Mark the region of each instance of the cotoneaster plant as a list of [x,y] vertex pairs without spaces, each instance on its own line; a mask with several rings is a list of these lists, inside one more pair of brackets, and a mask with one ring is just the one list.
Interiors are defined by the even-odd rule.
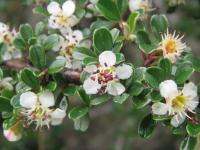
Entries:
[[[3,126],[3,133],[8,141],[17,141],[24,137],[26,131],[33,129],[36,131],[43,129],[51,129],[51,125],[60,125],[65,117],[68,117],[74,121],[75,130],[86,131],[89,126],[91,109],[108,101],[112,101],[116,103],[122,104],[126,101],[130,101],[138,109],[151,108],[146,117],[142,119],[138,131],[140,136],[144,138],[149,138],[158,124],[170,128],[173,134],[180,134],[184,139],[179,149],[186,150],[193,150],[197,143],[197,139],[200,135],[199,84],[189,81],[194,73],[200,73],[200,61],[193,53],[182,33],[175,32],[170,26],[167,17],[161,14],[155,14],[156,10],[151,0],[80,0],[75,1],[71,0],[65,0],[53,1],[47,0],[43,4],[37,6],[33,9],[33,13],[43,16],[43,20],[37,23],[33,27],[29,24],[23,24],[18,28],[11,29],[8,25],[0,22],[0,61],[1,65],[0,74],[0,110],[4,119]],[[128,61],[123,52],[125,52],[127,43],[134,45],[137,47],[134,51],[139,51],[143,57],[143,65],[139,66]],[[81,102],[78,106],[71,105],[70,96],[75,96],[80,98]],[[176,3],[169,1],[169,5],[177,5],[185,1],[176,1]],[[81,21],[87,21],[87,25],[82,25]],[[183,132],[175,132],[179,130]]]

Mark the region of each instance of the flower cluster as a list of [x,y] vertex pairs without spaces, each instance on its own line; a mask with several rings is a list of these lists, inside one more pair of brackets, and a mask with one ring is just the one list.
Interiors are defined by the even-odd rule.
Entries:
[[6,45],[6,49],[3,53],[2,60],[5,61],[12,59],[21,58],[22,56],[21,51],[17,49],[16,50],[13,44],[14,39],[16,38],[17,34],[16,30],[14,28],[11,32],[8,25],[5,24],[0,22],[0,43],[5,43]]
[[[69,119],[73,119],[75,130],[86,131],[89,125],[90,109],[96,106],[111,100],[116,103],[123,104],[126,100],[127,104],[139,109],[150,106],[152,111],[142,121],[139,128],[139,134],[143,137],[149,137],[158,123],[165,126],[184,129],[185,127],[189,138],[194,137],[200,134],[199,127],[200,118],[197,114],[199,113],[199,87],[189,80],[194,72],[200,72],[200,61],[192,52],[183,40],[183,36],[174,32],[170,33],[169,24],[166,15],[152,15],[150,19],[146,19],[153,13],[154,7],[151,0],[131,0],[127,1],[101,0],[95,0],[79,1],[67,0],[65,1],[47,1],[43,2],[46,8],[40,6],[33,11],[45,17],[44,21],[39,22],[33,27],[29,24],[20,25],[18,33],[15,29],[11,31],[8,25],[0,23],[0,72],[0,107],[0,111],[4,120],[3,125],[3,132],[6,139],[13,142],[20,140],[23,136],[27,129],[34,129],[38,131],[45,128],[49,129],[51,126],[60,125],[68,114]],[[80,106],[70,106],[71,109],[67,112],[68,103],[71,103],[71,96],[76,96],[81,99]],[[123,54],[132,54],[131,50],[134,51],[138,50],[134,57]],[[179,4],[184,1],[173,1]],[[132,64],[138,60],[138,64]],[[136,60],[129,60],[133,58]]]

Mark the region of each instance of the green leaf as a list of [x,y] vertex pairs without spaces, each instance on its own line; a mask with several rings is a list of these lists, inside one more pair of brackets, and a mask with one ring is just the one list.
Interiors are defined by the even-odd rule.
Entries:
[[84,47],[75,47],[73,50],[73,55],[72,53],[73,57],[74,58],[78,60],[82,60],[87,57],[96,57],[96,56],[92,50],[90,49],[88,49]]
[[41,34],[45,27],[45,24],[42,22],[38,22],[35,27],[35,34],[37,35]]
[[191,54],[187,55],[183,58],[187,61],[190,61],[192,64],[195,70],[195,71],[200,72],[200,59],[193,55],[194,54]]
[[75,15],[78,19],[82,19],[80,18],[84,17],[85,13],[85,10],[83,9],[77,9],[75,13]]
[[120,13],[115,2],[111,0],[99,0],[97,4],[97,7],[102,15],[106,18],[113,21],[119,21],[120,19]]
[[141,30],[142,31],[138,31],[137,34],[137,40],[139,44],[139,48],[145,53],[148,54],[152,52],[153,52],[156,47],[155,45],[150,39],[149,35],[145,31]]
[[131,33],[133,33],[135,31],[136,25],[137,20],[139,16],[139,14],[136,10],[136,12],[131,13],[128,19],[128,23],[130,28]]
[[79,96],[82,100],[84,102],[88,105],[90,105],[90,99],[88,94],[86,94],[86,92],[82,89],[84,88],[79,88],[77,91],[77,92]]
[[90,121],[89,123],[89,117],[88,116],[84,116],[79,119],[74,120],[74,126],[75,130],[82,131],[83,132],[87,130],[89,126]]
[[113,100],[116,104],[117,103],[122,104],[128,99],[130,95],[126,93],[121,94],[123,95],[115,96]]
[[153,91],[152,91],[150,95],[151,97],[152,102],[160,102],[163,98],[160,94],[160,92],[155,90]]
[[146,80],[148,84],[154,88],[158,88],[158,87],[160,83],[163,79],[164,75],[164,73],[162,69],[158,67],[151,67],[147,69],[145,73],[145,82]]
[[121,53],[115,53],[116,57],[116,64],[119,64],[125,61],[125,58],[123,54]]
[[195,137],[197,137],[200,133],[200,125],[198,124],[196,124],[188,123],[186,127],[187,132],[190,136]]
[[48,9],[46,9],[41,6],[37,6],[33,9],[33,13],[36,14],[47,17],[49,14],[47,10]]
[[41,46],[31,46],[30,49],[29,55],[30,59],[34,66],[40,69],[43,69],[44,68],[46,64],[46,60],[44,48],[43,50]]
[[94,31],[94,33],[93,40],[95,48],[100,52],[107,50],[111,50],[113,45],[113,41],[112,36],[108,29],[105,28],[101,28]]
[[26,48],[26,44],[24,40],[21,38],[18,37],[14,39],[13,43],[15,47],[16,48],[22,50],[24,50]]
[[86,57],[85,59],[84,57],[83,64],[83,65],[88,66],[86,65],[90,65],[97,64],[98,63],[97,58],[91,57]]
[[121,14],[122,17],[123,15],[127,10],[128,6],[128,0],[117,0],[117,4],[119,11]]
[[44,44],[44,48],[45,50],[49,50],[53,48],[55,44],[59,42],[59,36],[56,34],[51,34],[53,35],[49,35],[45,41]]
[[12,107],[10,104],[10,100],[4,97],[0,96],[0,112],[5,112],[3,111],[8,112],[12,111],[13,108]]
[[137,109],[140,109],[148,105],[151,101],[149,93],[151,92],[150,89],[147,88],[143,90],[140,94],[141,95],[135,96],[134,96],[132,100],[133,102],[133,107]]
[[93,30],[98,29],[102,27],[109,28],[113,27],[112,26],[112,22],[98,19],[98,20],[92,23],[90,27],[91,31],[95,31]]
[[4,76],[3,71],[0,67],[0,80],[4,79],[3,78],[3,74]]
[[64,95],[67,96],[73,96],[77,94],[77,86],[68,86],[68,87],[64,89]]
[[159,62],[159,67],[162,68],[163,72],[164,70],[164,78],[167,79],[168,79],[172,72],[172,64],[170,60],[166,58],[162,58]]
[[96,95],[92,97],[91,96],[91,100],[90,104],[95,106],[103,103],[106,102],[111,99],[112,96],[108,95]]
[[21,107],[20,103],[20,99],[21,93],[16,94],[18,95],[13,96],[10,102],[11,105],[15,108],[20,108]]
[[52,81],[50,82],[49,83],[46,88],[51,91],[55,91],[57,87],[57,82]]
[[59,72],[63,70],[65,66],[65,62],[66,64],[65,60],[61,59],[56,59],[49,67],[48,73],[50,74],[54,74]]
[[150,138],[155,128],[156,124],[152,117],[151,113],[150,115],[146,116],[142,121],[139,126],[138,131],[139,135],[143,138],[147,138],[146,139]]
[[86,115],[88,112],[88,107],[82,107],[76,106],[78,107],[75,107],[71,110],[70,111],[68,115],[69,118],[73,120],[79,119]]
[[22,37],[25,41],[28,41],[31,37],[32,39],[33,33],[32,27],[28,24],[24,24],[20,26],[19,30]]
[[144,67],[138,67],[140,68],[136,68],[133,75],[133,79],[136,81],[143,81],[145,77],[146,68]]
[[110,32],[112,36],[113,40],[113,42],[115,42],[119,36],[120,31],[116,28],[113,28]]
[[197,139],[192,137],[187,136],[181,143],[180,148],[180,150],[195,150],[196,145],[197,143]]
[[38,90],[40,86],[39,81],[35,74],[35,73],[28,69],[24,69],[23,71],[22,69],[20,76],[21,74],[21,80],[26,84],[31,87],[31,88],[36,89]]
[[131,85],[129,89],[128,90],[128,94],[130,94],[132,96],[138,96],[140,93],[141,95],[141,93],[143,90],[143,85],[141,83],[137,82],[134,81]]
[[160,35],[162,33],[166,32],[168,27],[168,21],[165,15],[153,15],[151,18],[151,27],[152,31],[158,35]]
[[[11,118],[4,120],[3,125],[3,129],[8,129],[12,127],[16,124],[17,120],[16,114],[15,116],[14,114]],[[20,132],[21,132],[21,131],[20,130]]]
[[193,73],[194,71],[193,65],[189,62],[184,62],[186,63],[180,63],[182,64],[178,65],[175,75],[175,80],[177,84],[182,84],[187,80],[188,80]]

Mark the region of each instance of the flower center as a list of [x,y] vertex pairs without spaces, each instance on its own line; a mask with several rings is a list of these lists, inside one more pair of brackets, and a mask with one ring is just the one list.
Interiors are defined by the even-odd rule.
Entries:
[[172,39],[170,37],[170,40],[169,38],[165,44],[165,48],[167,53],[172,53],[176,52],[177,46],[176,47],[176,42]]
[[99,84],[104,84],[109,82],[110,81],[114,80],[116,78],[115,71],[115,67],[106,68],[102,66],[99,66],[98,69],[97,73],[98,71],[98,80]]
[[60,55],[66,56],[70,56],[71,58],[73,50],[73,49],[75,45],[73,44],[70,45],[65,47],[62,47],[62,49],[60,53]]
[[63,15],[59,15],[61,16],[58,16],[58,24],[63,25],[67,23],[68,19],[68,17]]
[[172,107],[176,110],[174,111],[179,110],[184,110],[186,105],[187,97],[182,95],[180,95],[178,96],[172,100]]

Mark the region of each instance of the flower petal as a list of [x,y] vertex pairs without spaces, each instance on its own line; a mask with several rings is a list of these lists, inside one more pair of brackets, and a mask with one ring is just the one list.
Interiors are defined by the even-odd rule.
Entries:
[[74,30],[73,35],[72,35],[78,42],[79,43],[83,38],[83,33],[79,30]]
[[116,61],[116,55],[111,51],[106,51],[102,52],[99,56],[99,60],[100,64],[104,66],[109,66],[107,67],[115,65]]
[[16,133],[11,129],[7,129],[9,130],[3,130],[4,135],[8,141],[13,142],[20,140],[22,138],[22,134],[20,133]]
[[116,70],[116,74],[119,79],[127,79],[132,75],[133,71],[132,67],[130,65],[122,64],[122,65],[117,67]]
[[85,67],[84,70],[86,72],[91,74],[97,71],[97,66],[95,65],[89,65]]
[[22,94],[21,93],[20,100],[20,105],[23,107],[28,108],[32,108],[35,104],[36,106],[37,100],[37,95],[35,93],[31,92],[26,92]]
[[184,96],[189,96],[187,97],[193,98],[197,97],[197,87],[194,83],[190,82],[186,84],[185,84],[183,88],[182,92]]
[[1,22],[0,23],[0,34],[2,34],[8,31],[9,31],[9,27],[5,24]]
[[83,87],[87,94],[97,94],[99,89],[101,88],[101,85],[99,84],[97,83],[99,82],[92,80],[90,77],[84,81],[83,86]]
[[196,109],[199,103],[199,97],[194,97],[196,98],[193,98],[189,100],[186,101],[186,106],[190,112],[191,111],[192,111]]
[[50,107],[55,105],[55,101],[54,96],[52,92],[45,91],[39,94],[39,100],[42,106],[45,107]]
[[76,7],[74,2],[70,0],[66,1],[62,6],[63,14],[67,16],[71,16],[74,12],[75,11],[75,7]]
[[175,98],[178,94],[178,88],[176,84],[173,80],[166,80],[162,82],[161,83],[159,86],[160,91],[161,95],[165,98],[169,98],[171,99]]
[[155,103],[152,105],[152,107],[153,114],[159,115],[163,115],[167,114],[168,110],[168,106],[166,104],[159,102]]
[[112,82],[108,84],[108,86],[107,90],[110,95],[117,96],[122,94],[125,90],[125,88],[121,83],[117,82]]
[[66,112],[63,110],[58,108],[52,112],[51,115],[51,124],[54,125],[60,125],[61,124],[63,120],[66,115]]
[[139,9],[140,9],[140,5],[142,1],[143,0],[129,0],[129,8],[131,12],[133,12]]
[[171,120],[171,125],[175,127],[177,127],[181,125],[185,120],[186,116],[183,114],[179,115],[181,114],[176,114],[178,115],[173,116]]
[[59,3],[53,1],[53,2],[50,3],[47,7],[47,11],[51,14],[55,16],[59,14],[61,11],[61,9]]
[[56,29],[60,28],[60,26],[57,22],[57,18],[54,16],[50,16],[48,20],[48,24],[50,28]]

